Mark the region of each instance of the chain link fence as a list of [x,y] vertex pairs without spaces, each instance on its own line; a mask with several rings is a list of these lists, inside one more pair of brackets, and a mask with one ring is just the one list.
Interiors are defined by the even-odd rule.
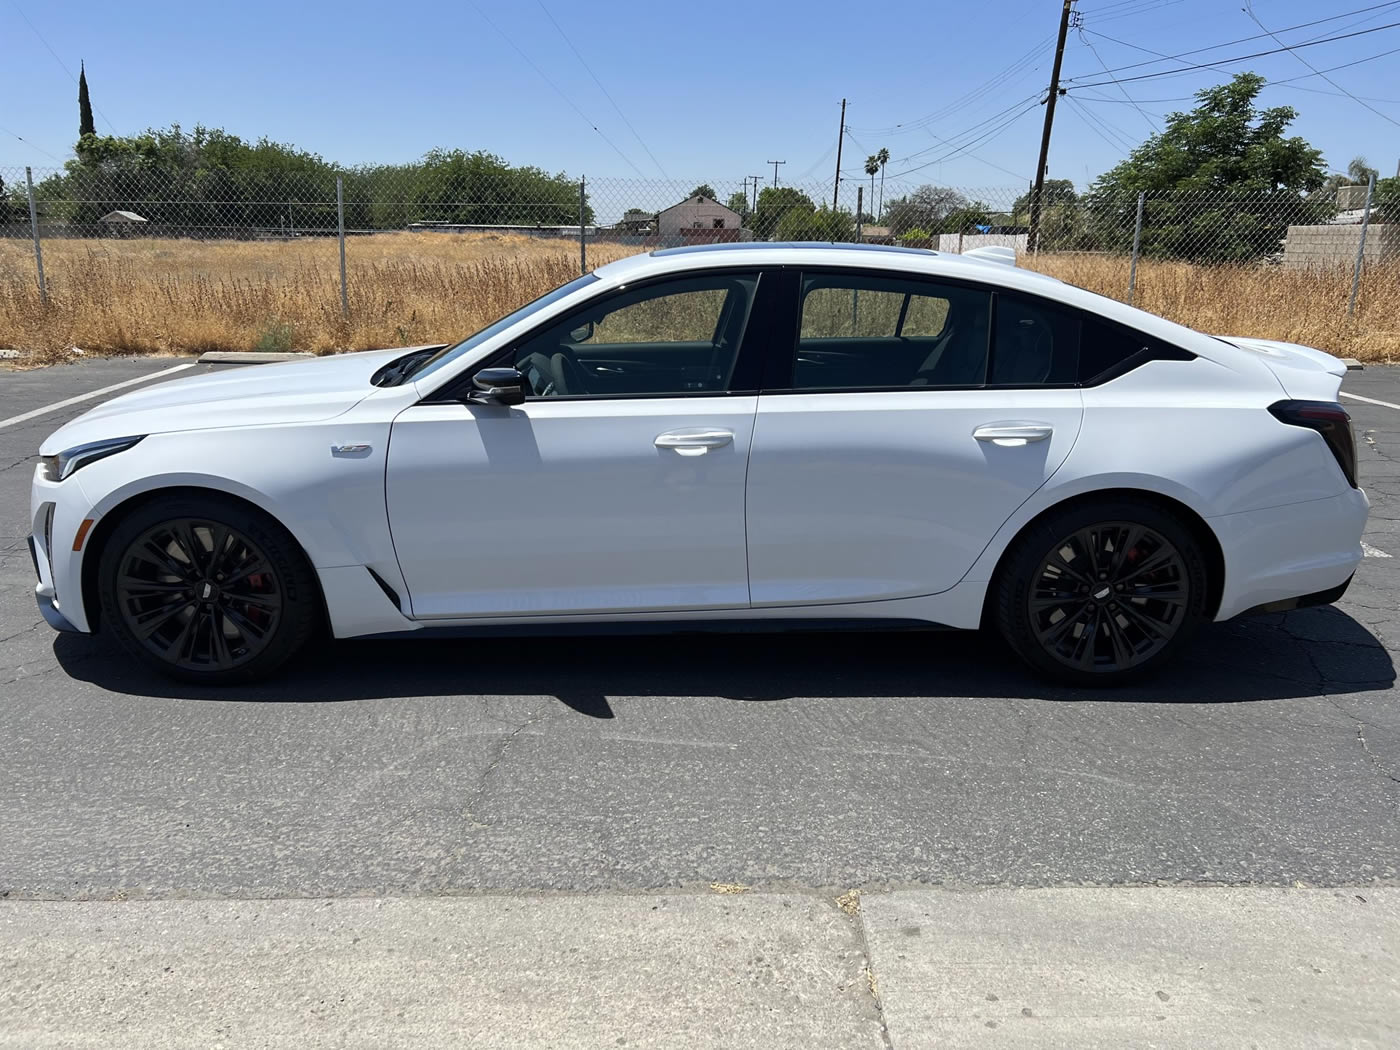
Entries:
[[[1284,288],[1264,335],[1295,338],[1319,328],[1337,338],[1336,318],[1364,310],[1391,317],[1358,334],[1373,356],[1395,356],[1400,340],[1393,321],[1400,256],[1400,202],[1360,185],[1313,193],[1114,195],[1050,183],[1043,196],[1038,230],[1030,230],[1030,191],[1014,187],[967,189],[880,179],[775,185],[759,178],[706,182],[577,178],[530,169],[477,171],[469,164],[324,171],[144,167],[138,162],[113,166],[74,164],[67,169],[0,168],[0,286],[24,302],[0,308],[0,347],[22,341],[50,347],[93,328],[66,314],[114,295],[140,296],[143,276],[169,316],[184,310],[209,314],[218,292],[244,312],[269,311],[264,323],[280,326],[275,343],[313,349],[356,347],[377,338],[447,339],[546,289],[539,285],[632,253],[687,244],[757,241],[849,241],[915,246],[956,253],[991,244],[1015,248],[1021,263],[1197,326],[1214,317],[1203,303],[1220,298],[1224,286]],[[515,275],[486,299],[444,273],[456,265],[480,275],[494,266]],[[198,349],[169,325],[154,349]],[[457,298],[436,305],[424,298],[435,284]],[[88,336],[93,349],[123,349],[112,338]],[[230,339],[241,348],[252,338],[246,330]]]

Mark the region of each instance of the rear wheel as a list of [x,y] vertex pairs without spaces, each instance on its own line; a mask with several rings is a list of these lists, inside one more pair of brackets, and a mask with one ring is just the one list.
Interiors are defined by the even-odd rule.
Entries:
[[1052,513],[1016,540],[1003,566],[996,589],[996,620],[1003,636],[1018,655],[1041,675],[1078,685],[1114,686],[1155,672],[1186,643],[1205,617],[1207,582],[1205,557],[1191,531],[1167,510],[1147,502],[1116,500],[1076,506]]
[[311,568],[292,536],[272,518],[235,501],[219,497],[171,496],[142,505],[119,523],[104,547],[98,570],[103,623],[133,655],[168,675],[187,681],[221,684],[249,681],[269,674],[293,656],[312,634],[320,616],[319,595]]

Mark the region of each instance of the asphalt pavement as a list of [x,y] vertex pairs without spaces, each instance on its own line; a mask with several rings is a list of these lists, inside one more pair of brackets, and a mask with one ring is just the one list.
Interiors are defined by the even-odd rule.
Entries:
[[[99,360],[0,376],[0,897],[13,901],[210,901],[491,896],[511,901],[666,891],[711,900],[710,884],[830,900],[852,888],[897,903],[910,893],[1156,886],[1324,887],[1330,897],[1366,896],[1400,880],[1400,720],[1393,662],[1400,642],[1400,370],[1374,366],[1345,379],[1357,427],[1362,481],[1373,503],[1362,568],[1339,605],[1208,626],[1179,665],[1148,685],[1109,694],[1050,688],[1024,674],[996,640],[961,634],[762,635],[331,643],[270,684],[216,692],[173,684],[139,669],[99,638],[54,634],[38,618],[25,539],[33,455],[43,436],[96,401],[31,415],[46,406],[181,364],[168,359]],[[1395,936],[1390,941],[1388,1005],[1400,994]],[[856,930],[868,967],[874,928]]]

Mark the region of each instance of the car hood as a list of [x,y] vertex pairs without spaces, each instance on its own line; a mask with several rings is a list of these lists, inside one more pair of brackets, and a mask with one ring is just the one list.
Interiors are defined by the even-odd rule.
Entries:
[[1229,336],[1218,336],[1222,341],[1258,355],[1274,374],[1288,395],[1293,399],[1335,401],[1347,369],[1345,363],[1333,355],[1305,345],[1263,339]]
[[50,455],[83,443],[114,437],[240,426],[314,422],[343,414],[373,391],[370,380],[376,371],[399,356],[424,347],[409,347],[386,350],[343,354],[301,361],[233,368],[152,385],[104,402],[53,433],[42,445],[41,454]]

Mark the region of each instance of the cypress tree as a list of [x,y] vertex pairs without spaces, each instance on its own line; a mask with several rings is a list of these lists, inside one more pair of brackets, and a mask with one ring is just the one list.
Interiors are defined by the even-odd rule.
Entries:
[[95,126],[92,107],[90,102],[88,86],[85,75],[85,69],[80,63],[80,70],[78,99],[80,111],[80,126],[79,130],[80,138],[85,135],[95,134]]

